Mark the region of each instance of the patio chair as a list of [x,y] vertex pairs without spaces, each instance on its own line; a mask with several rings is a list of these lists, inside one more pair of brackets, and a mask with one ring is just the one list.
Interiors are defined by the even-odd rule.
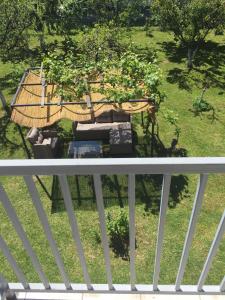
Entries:
[[35,128],[31,128],[26,137],[29,142],[30,142],[34,156],[34,158],[39,159],[55,158],[58,156],[60,145],[60,141],[58,137],[57,136],[57,132],[53,130],[46,130],[40,131],[39,129]]

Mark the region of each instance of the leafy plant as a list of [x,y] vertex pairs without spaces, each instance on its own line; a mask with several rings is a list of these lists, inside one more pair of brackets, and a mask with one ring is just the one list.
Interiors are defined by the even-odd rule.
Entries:
[[[87,61],[81,57],[75,55],[71,52],[65,57],[61,57],[55,53],[49,54],[44,60],[44,65],[46,69],[46,77],[48,81],[56,83],[57,87],[56,93],[66,100],[76,99],[81,99],[85,94],[96,93],[96,92],[105,95],[106,101],[125,102],[131,99],[137,99],[144,98],[149,99],[157,105],[164,100],[164,94],[160,92],[159,87],[161,83],[161,72],[155,60],[151,62],[144,56],[129,51],[118,57],[110,58],[108,56],[98,61],[94,60],[95,59]],[[89,84],[89,81],[94,81],[101,81],[101,84],[97,87]]]
[[21,78],[24,72],[25,66],[24,64],[15,64],[13,69],[10,75],[10,79],[8,81],[9,84],[12,84],[16,82],[14,81],[19,81]]
[[179,118],[178,114],[176,113],[172,110],[167,109],[167,110],[162,112],[164,119],[171,125],[175,127],[174,132],[176,136],[177,141],[178,141],[181,131],[181,129],[178,124]]
[[200,97],[198,97],[194,100],[192,105],[195,115],[198,115],[204,112],[207,112],[212,111],[214,116],[214,107],[210,104],[204,99],[204,96],[209,86],[208,87],[208,83],[206,84],[205,82],[205,86],[204,86]]
[[118,216],[112,216],[109,212],[107,215],[107,229],[110,240],[110,246],[117,257],[121,257],[124,259],[128,259],[129,257],[129,223],[127,214],[123,211],[121,210]]
[[202,113],[203,112],[207,112],[213,110],[213,109],[212,105],[207,102],[207,101],[200,97],[197,97],[193,102],[193,109],[196,114]]
[[86,28],[83,32],[79,44],[79,50],[82,54],[82,58],[86,61],[99,61],[106,58],[110,58],[111,59],[120,56],[123,51],[129,46],[122,42],[122,36],[126,35],[126,31],[118,27],[114,26],[114,22],[111,22],[107,25],[102,25],[96,24],[92,29]]

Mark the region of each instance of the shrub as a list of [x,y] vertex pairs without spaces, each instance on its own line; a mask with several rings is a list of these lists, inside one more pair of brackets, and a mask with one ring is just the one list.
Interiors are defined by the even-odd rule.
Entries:
[[117,257],[121,257],[124,259],[128,259],[129,257],[129,223],[127,214],[123,211],[120,211],[119,215],[117,216],[112,216],[109,212],[107,215],[107,227],[108,235],[110,239],[110,246]]
[[205,100],[201,97],[197,97],[193,102],[192,107],[193,105],[193,109],[196,114],[199,114],[203,112],[208,112],[212,110],[214,110],[213,106],[210,104]]

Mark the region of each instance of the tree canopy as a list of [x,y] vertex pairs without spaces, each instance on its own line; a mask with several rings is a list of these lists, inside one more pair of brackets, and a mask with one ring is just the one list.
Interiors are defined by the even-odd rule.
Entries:
[[28,47],[28,40],[29,36],[27,30],[31,26],[32,22],[31,15],[31,7],[26,0],[17,0],[13,1],[3,0],[0,3],[0,46],[1,44],[0,51],[0,55],[3,59],[7,59],[7,57],[14,57],[18,51],[27,47]]
[[167,30],[171,30],[174,34],[176,40],[180,41],[187,49],[188,53],[188,67],[192,68],[194,56],[199,47],[205,40],[210,31],[218,29],[225,25],[225,1],[223,0],[153,0],[152,6],[154,14],[158,15],[162,27]]
[[149,6],[147,0],[104,0],[106,1],[98,0],[65,0],[59,7],[59,19],[61,23],[61,28],[66,31],[78,27],[88,26],[92,26],[97,23],[100,24],[106,24],[112,21],[114,21],[117,25],[130,26],[144,25],[149,14]]

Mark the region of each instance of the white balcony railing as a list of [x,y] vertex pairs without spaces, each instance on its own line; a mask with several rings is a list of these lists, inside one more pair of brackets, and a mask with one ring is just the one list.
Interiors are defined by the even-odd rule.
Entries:
[[[4,270],[0,270],[1,291],[9,289],[14,291],[45,292],[83,292],[87,291],[100,292],[154,293],[213,294],[225,294],[225,275],[222,281],[216,285],[209,286],[204,284],[212,262],[225,231],[225,210],[222,216],[199,279],[196,285],[182,285],[182,281],[189,254],[190,249],[207,182],[207,174],[212,173],[225,173],[225,158],[126,158],[121,159],[100,159],[46,160],[0,160],[0,181],[2,176],[23,176],[41,224],[53,254],[62,279],[62,284],[54,284],[49,282],[37,257],[3,186],[0,183],[0,200],[7,213],[31,260],[34,268],[40,279],[40,283],[28,283],[25,276],[12,255],[4,239],[0,235],[0,248],[18,278],[18,283],[10,283],[3,278]],[[200,174],[194,202],[176,280],[173,285],[159,285],[160,265],[164,233],[165,219],[170,188],[171,175],[180,173]],[[162,174],[163,178],[156,250],[153,283],[146,285],[136,284],[135,265],[135,174]],[[117,284],[112,281],[109,247],[106,226],[102,188],[101,176],[107,174],[128,174],[129,235],[130,251],[130,281],[126,284]],[[92,284],[88,271],[71,197],[70,189],[67,180],[67,175],[93,175],[95,192],[98,212],[107,279],[106,284]],[[84,283],[71,283],[66,272],[64,265],[55,241],[45,212],[40,199],[35,183],[32,178],[33,175],[58,175],[61,189],[72,232],[83,273]]]

